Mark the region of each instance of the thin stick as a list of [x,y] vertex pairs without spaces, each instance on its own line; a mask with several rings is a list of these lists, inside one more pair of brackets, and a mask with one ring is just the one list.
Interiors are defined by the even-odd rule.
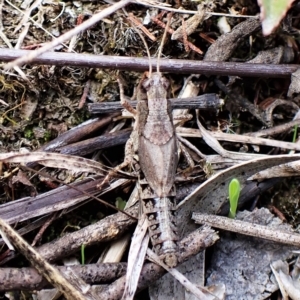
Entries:
[[81,109],[84,105],[86,103],[86,99],[90,88],[91,82],[91,80],[88,80],[85,85],[82,96],[80,100],[78,105],[78,109]]
[[244,133],[244,135],[249,136],[258,137],[267,136],[271,135],[270,136],[278,134],[291,129],[292,127],[300,125],[300,119],[295,119],[295,120],[279,125],[275,126],[271,128],[266,129],[255,132]]
[[[203,74],[210,75],[250,77],[286,78],[290,78],[291,74],[295,72],[300,66],[296,64],[258,64],[227,62],[209,62],[196,60],[170,59],[161,59],[160,64],[160,72],[166,72],[192,74]],[[33,64],[64,66],[66,65],[78,67],[99,68],[103,68],[142,72],[149,69],[149,60],[145,58],[100,55],[84,54],[70,53],[48,52],[34,59]],[[5,62],[13,60],[21,56],[28,55],[35,51],[0,48],[0,61]],[[156,66],[157,60],[151,59],[152,66]]]
[[206,224],[218,228],[250,236],[257,237],[269,240],[276,242],[299,247],[300,245],[300,234],[295,233],[287,231],[283,231],[276,229],[272,229],[269,227],[261,225],[243,221],[230,219],[230,218],[213,215],[203,214],[197,213],[193,213],[192,218],[196,223],[201,224]]
[[[209,294],[214,296],[216,296],[209,291],[209,290],[204,287],[200,287],[202,288],[200,289],[194,284],[190,281],[181,273],[175,268],[170,268],[161,261],[157,255],[151,249],[147,249],[147,255],[150,260],[156,263],[165,269],[177,280],[190,292],[200,299],[208,299],[206,295],[201,291],[201,289],[208,293]],[[217,297],[216,299],[220,300],[221,299]]]

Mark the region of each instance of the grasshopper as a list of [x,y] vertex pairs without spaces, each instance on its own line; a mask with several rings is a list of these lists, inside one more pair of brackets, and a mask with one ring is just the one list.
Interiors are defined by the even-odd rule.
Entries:
[[[126,156],[132,157],[136,149],[138,153],[140,167],[146,180],[146,184],[141,182],[142,191],[141,196],[143,207],[143,211],[147,217],[149,234],[153,246],[156,253],[165,264],[170,267],[175,267],[177,264],[177,237],[174,212],[176,206],[174,202],[175,190],[174,184],[177,165],[178,161],[177,140],[172,117],[172,111],[170,102],[167,97],[170,83],[159,71],[159,60],[158,58],[157,68],[157,72],[152,73],[151,66],[148,74],[148,78],[143,78],[140,82],[138,88],[138,101],[137,110],[135,111],[124,98],[124,92],[119,80],[121,104],[128,110],[134,114],[136,119],[134,129],[130,139],[126,145],[125,154],[125,165],[131,161]],[[166,34],[166,30],[162,39],[164,40]],[[159,58],[162,48],[162,43],[160,49]]]
[[177,140],[174,126],[172,118],[172,111],[170,102],[167,98],[169,82],[159,71],[150,74],[148,78],[142,79],[138,87],[140,95],[146,95],[146,100],[139,99],[136,112],[123,97],[123,88],[119,80],[121,102],[124,107],[135,115],[135,124],[131,136],[126,145],[124,163],[119,166],[118,169],[132,163],[133,153],[138,152],[139,161],[140,167],[144,175],[146,182],[141,181],[142,190],[141,197],[143,208],[143,212],[146,214],[149,226],[148,229],[153,246],[155,251],[162,260],[170,267],[175,267],[177,264],[177,237],[174,212],[176,206],[174,202],[175,190],[174,183],[176,170],[178,162]]
[[177,237],[174,212],[176,206],[174,202],[175,190],[174,183],[176,170],[178,162],[177,143],[175,129],[172,118],[172,114],[170,102],[167,98],[169,82],[158,70],[142,82],[140,86],[146,91],[148,100],[139,100],[137,108],[138,151],[139,160],[141,169],[149,186],[144,189],[142,194],[143,210],[147,217],[149,225],[148,229],[153,246],[155,251],[162,260],[170,267],[175,267],[177,263],[176,250],[177,252]]

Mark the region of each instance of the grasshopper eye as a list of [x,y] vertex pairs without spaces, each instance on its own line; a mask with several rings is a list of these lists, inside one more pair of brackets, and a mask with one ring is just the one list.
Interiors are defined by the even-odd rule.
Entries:
[[168,89],[170,85],[169,80],[167,80],[167,79],[163,77],[161,80],[162,80],[162,83],[165,89],[167,90]]
[[142,84],[143,88],[147,91],[148,91],[151,85],[151,80],[150,79],[146,79]]

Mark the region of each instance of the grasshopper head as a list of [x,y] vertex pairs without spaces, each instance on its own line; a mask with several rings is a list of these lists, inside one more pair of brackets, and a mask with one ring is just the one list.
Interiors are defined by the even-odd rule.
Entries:
[[150,77],[144,80],[144,81],[142,84],[143,88],[147,91],[148,91],[152,88],[158,88],[162,87],[163,89],[167,90],[169,86],[170,85],[168,79],[162,76],[163,75],[159,72],[155,72],[157,73],[152,73]]

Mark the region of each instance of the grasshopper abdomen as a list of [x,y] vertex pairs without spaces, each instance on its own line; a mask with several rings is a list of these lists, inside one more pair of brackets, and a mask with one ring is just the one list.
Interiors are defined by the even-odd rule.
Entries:
[[149,186],[147,191],[143,190],[143,210],[147,217],[148,223],[149,224],[148,229],[150,237],[154,250],[163,262],[170,267],[174,267],[178,264],[177,257],[177,245],[178,235],[176,229],[177,228],[176,223],[175,209],[176,207],[174,196],[171,196],[175,193],[175,189],[172,189],[172,191],[168,197],[157,197],[151,193]]

